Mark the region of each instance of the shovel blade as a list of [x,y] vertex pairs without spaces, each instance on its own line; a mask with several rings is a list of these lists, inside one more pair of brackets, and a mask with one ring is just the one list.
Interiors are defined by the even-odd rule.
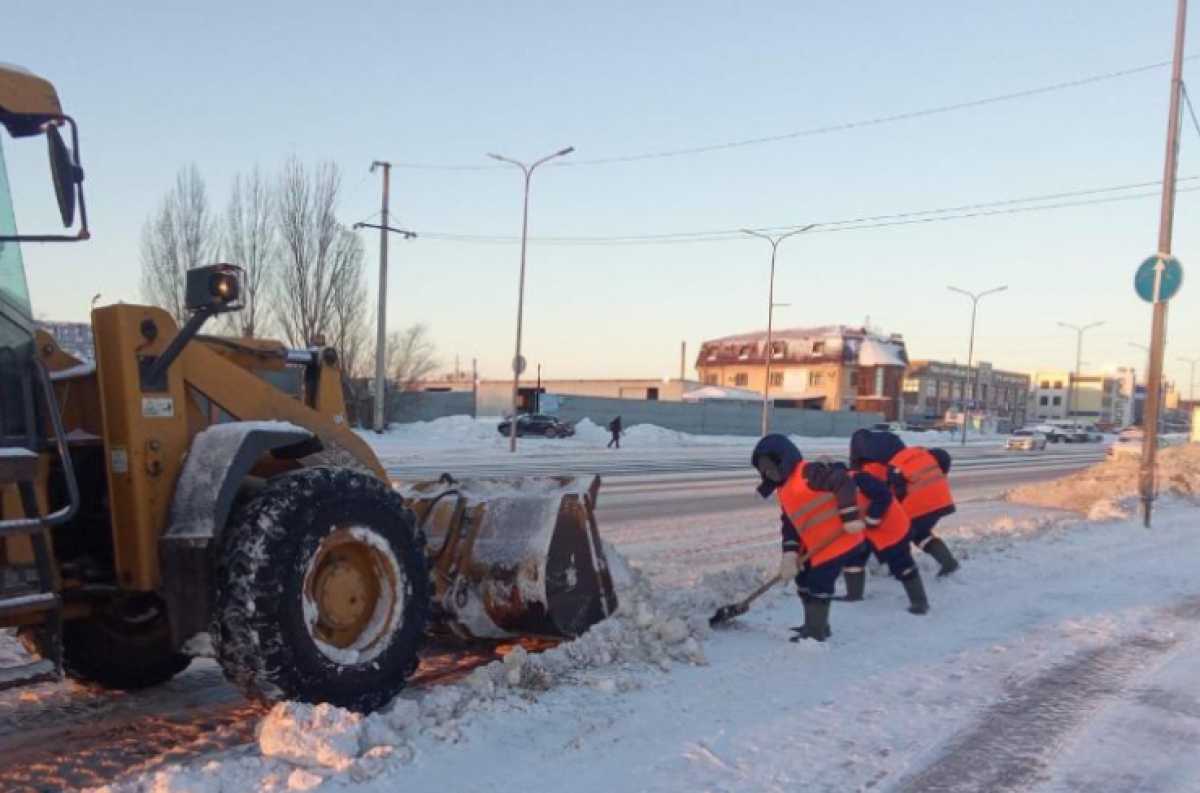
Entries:
[[709,621],[711,627],[716,627],[744,614],[748,611],[748,604],[742,603],[737,603],[724,606],[719,609]]

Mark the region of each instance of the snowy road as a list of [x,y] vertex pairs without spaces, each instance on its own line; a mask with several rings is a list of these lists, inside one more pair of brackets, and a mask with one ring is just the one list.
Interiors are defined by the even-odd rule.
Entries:
[[[91,691],[66,684],[0,695],[0,789],[34,791],[69,789],[75,785],[101,783],[128,771],[158,767],[165,762],[197,758],[250,740],[260,709],[244,704],[221,678],[212,662],[201,660],[166,687],[129,696]],[[660,584],[687,585],[706,573],[719,573],[741,564],[770,564],[777,554],[778,534],[775,506],[756,497],[741,450],[712,470],[641,471],[606,476],[600,499],[599,519],[603,535]],[[972,448],[957,456],[952,480],[964,508],[942,524],[972,572],[979,563],[1004,562],[1005,554],[988,534],[994,524],[1004,527],[1002,549],[1011,531],[1039,533],[1046,524],[1038,512],[994,500],[997,494],[1019,482],[1052,479],[1096,460],[1103,454],[1097,447],[1066,448],[1030,455],[1010,455],[996,449]],[[762,635],[769,642],[750,641],[750,651],[787,652],[778,647],[779,619],[794,620],[794,596],[781,595],[767,609],[714,642],[711,669],[681,671],[702,688],[721,687],[729,674],[739,674],[745,659],[726,658],[730,638]],[[729,762],[718,745],[701,741],[682,752],[700,790],[777,789],[751,777],[746,786],[702,781],[701,766]],[[851,638],[861,631],[859,616],[880,621],[881,598],[895,599],[888,582],[880,581],[858,614],[839,615],[838,626],[847,621]],[[961,752],[946,748],[926,759],[905,790],[936,789],[922,774],[944,767]],[[960,582],[937,583],[931,593],[936,606],[949,605],[954,626],[973,619],[945,601],[965,591],[966,577]],[[988,706],[1025,702],[1019,690],[987,699]],[[1126,705],[1133,712],[1154,707],[1152,694]],[[611,732],[615,725],[600,731],[620,746],[639,733],[624,736]],[[457,789],[492,790],[490,785],[476,780]],[[996,597],[987,586],[972,593],[972,599]],[[1124,654],[1117,654],[1114,674],[1124,674]],[[1020,763],[1028,762],[1029,750],[1016,754]],[[674,789],[661,780],[650,789]],[[629,467],[631,458],[623,454],[619,464]],[[947,786],[948,791],[983,789]],[[987,743],[984,729],[975,739]],[[472,659],[464,668],[488,659]],[[718,779],[731,771],[716,771]]]

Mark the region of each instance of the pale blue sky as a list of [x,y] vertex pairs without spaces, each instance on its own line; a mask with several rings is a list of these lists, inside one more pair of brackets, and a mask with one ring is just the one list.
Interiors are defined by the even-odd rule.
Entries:
[[[82,126],[93,243],[25,251],[35,306],[46,316],[81,320],[91,297],[137,299],[139,228],[182,164],[195,161],[220,201],[232,176],[257,164],[272,169],[290,155],[339,163],[344,175],[343,218],[350,223],[378,210],[378,177],[366,175],[371,159],[488,165],[487,150],[530,159],[571,144],[579,160],[708,144],[917,110],[1170,59],[1173,0],[799,3],[439,3],[157,2],[18,3],[5,9],[2,57],[50,77]],[[1169,79],[1165,68],[1092,85],[938,116],[688,157],[542,170],[534,177],[532,235],[617,235],[819,222],[1154,180],[1161,176]],[[1128,341],[1147,342],[1150,310],[1132,294],[1132,270],[1155,248],[1158,204],[1154,198],[1088,207],[792,238],[780,248],[777,324],[791,326],[863,321],[906,335],[913,358],[965,359],[969,302],[944,288],[949,283],[976,290],[1007,282],[1011,291],[984,301],[976,357],[1019,370],[1074,364],[1074,337],[1055,322],[1108,322],[1089,334],[1084,359],[1095,365],[1143,363]],[[733,242],[592,247],[533,244],[529,254],[525,351],[550,376],[675,376],[680,340],[688,340],[690,365],[700,340],[764,326],[768,248],[759,240]],[[479,358],[485,376],[502,376],[512,354],[518,250],[514,244],[458,244],[426,238],[395,245],[388,315],[393,325],[427,321],[444,360]],[[419,231],[509,235],[520,231],[520,178],[517,170],[395,170],[392,202],[400,224]],[[1188,281],[1171,314],[1170,374],[1187,377],[1178,355],[1200,355],[1200,291]],[[1180,194],[1174,250],[1189,271],[1199,239],[1196,194]],[[15,182],[42,178],[43,153],[7,147]],[[1200,173],[1200,136],[1185,126],[1180,175]],[[41,215],[26,209],[18,218],[28,230]],[[365,239],[374,272],[377,241]]]

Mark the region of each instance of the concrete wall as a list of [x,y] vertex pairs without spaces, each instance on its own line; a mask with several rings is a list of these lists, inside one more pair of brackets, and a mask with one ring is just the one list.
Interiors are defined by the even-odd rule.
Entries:
[[[603,427],[619,414],[625,427],[646,423],[693,434],[720,434],[758,436],[761,426],[761,404],[736,401],[709,401],[693,404],[556,395],[560,403],[554,414],[568,421],[579,421],[586,418]],[[854,430],[883,420],[879,413],[840,412],[777,408],[773,412],[771,427],[773,431],[804,436],[849,436]]]
[[470,416],[473,412],[473,394],[469,391],[464,392],[395,392],[388,394],[386,418],[389,423],[407,423],[433,420],[444,416],[463,415]]

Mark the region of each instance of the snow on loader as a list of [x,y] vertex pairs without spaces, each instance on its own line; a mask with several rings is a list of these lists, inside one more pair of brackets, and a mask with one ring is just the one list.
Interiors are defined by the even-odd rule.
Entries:
[[[564,478],[553,485],[515,483],[492,499],[480,486],[452,488],[445,482],[410,486],[410,501],[394,488],[369,446],[347,427],[337,352],[318,343],[298,351],[273,341],[199,335],[208,318],[240,308],[240,267],[222,264],[194,269],[186,274],[185,296],[190,318],[181,327],[161,308],[123,304],[93,310],[94,363],[70,355],[34,324],[19,243],[88,239],[77,130],[47,81],[19,69],[0,65],[0,123],[13,139],[46,138],[64,234],[18,235],[0,149],[0,628],[15,628],[40,661],[0,672],[0,688],[63,675],[105,687],[133,689],[161,683],[187,667],[192,638],[207,633],[226,676],[253,699],[289,698],[369,710],[388,702],[418,665],[418,651],[430,629],[479,638],[516,635],[574,636],[605,616],[617,605],[592,516],[596,493]],[[419,519],[437,540],[429,548]]]

